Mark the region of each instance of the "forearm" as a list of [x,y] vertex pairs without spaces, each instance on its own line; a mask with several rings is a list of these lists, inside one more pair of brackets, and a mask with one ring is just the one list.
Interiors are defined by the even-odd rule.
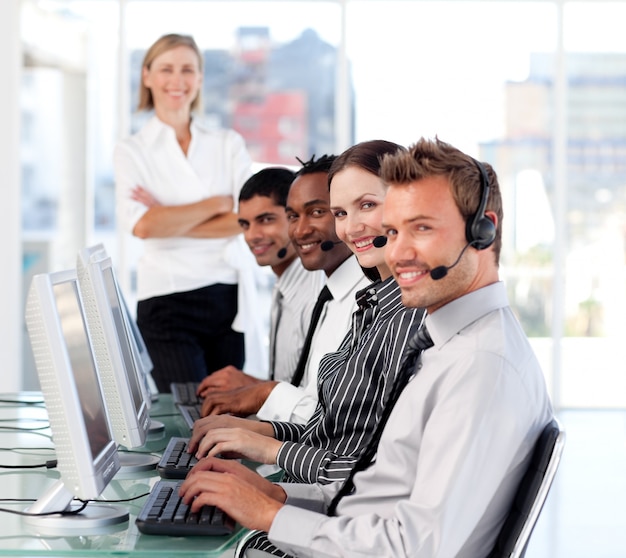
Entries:
[[358,456],[340,456],[326,450],[292,442],[284,442],[277,455],[276,463],[289,474],[291,478],[300,483],[317,483],[326,484],[337,481],[343,481],[348,475]]
[[223,238],[232,236],[241,233],[241,228],[238,223],[237,216],[233,213],[226,213],[228,214],[219,215],[197,225],[188,231],[184,236],[194,238]]
[[290,422],[270,421],[265,423],[272,427],[273,437],[281,441],[291,441],[295,442],[299,441],[305,429],[305,425],[301,424],[295,424]]
[[133,228],[133,234],[140,238],[165,238],[181,236],[187,236],[189,232],[195,228],[224,214],[232,214],[232,200],[227,196],[215,196],[194,203],[174,206],[156,205],[150,207]]

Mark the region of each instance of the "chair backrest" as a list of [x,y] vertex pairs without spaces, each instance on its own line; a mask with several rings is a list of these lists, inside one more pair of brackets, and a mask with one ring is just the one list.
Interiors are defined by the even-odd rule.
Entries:
[[553,419],[544,429],[537,440],[529,466],[520,483],[508,516],[499,534],[494,548],[488,558],[523,558],[528,542],[544,504],[556,473],[562,454],[565,442],[565,434],[557,420]]

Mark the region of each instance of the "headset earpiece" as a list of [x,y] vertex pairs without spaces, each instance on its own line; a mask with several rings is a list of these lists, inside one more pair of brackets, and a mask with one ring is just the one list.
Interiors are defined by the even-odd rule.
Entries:
[[479,250],[487,249],[494,241],[496,236],[496,225],[485,213],[490,191],[488,175],[484,166],[478,161],[473,159],[480,173],[481,189],[481,199],[476,213],[467,221],[466,230],[466,236],[468,243],[471,243],[473,247]]

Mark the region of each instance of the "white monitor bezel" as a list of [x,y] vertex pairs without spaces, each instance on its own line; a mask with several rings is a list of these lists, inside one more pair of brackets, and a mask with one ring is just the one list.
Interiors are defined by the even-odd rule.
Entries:
[[[117,446],[107,417],[106,422],[108,428],[105,434],[108,438],[102,451],[95,458],[91,454],[91,445],[82,412],[81,404],[58,310],[54,287],[61,283],[73,283],[89,349],[92,355],[92,346],[82,305],[81,296],[75,271],[70,270],[45,274],[40,274],[33,277],[27,301],[25,317],[41,388],[45,403],[55,446],[57,465],[64,486],[73,496],[84,500],[97,498],[120,468]],[[91,358],[95,374],[103,412],[107,411],[98,374],[97,363]]]
[[[80,250],[77,260],[77,274],[96,361],[101,380],[114,438],[119,444],[129,448],[143,446],[150,427],[149,409],[151,402],[137,348],[133,346],[134,342],[124,308],[124,303],[116,279],[112,262],[101,245]],[[106,272],[111,272],[125,331],[118,332],[112,313],[103,275]],[[132,395],[131,374],[141,393],[141,399],[138,409]],[[123,356],[121,343],[126,343],[130,361],[126,362]]]

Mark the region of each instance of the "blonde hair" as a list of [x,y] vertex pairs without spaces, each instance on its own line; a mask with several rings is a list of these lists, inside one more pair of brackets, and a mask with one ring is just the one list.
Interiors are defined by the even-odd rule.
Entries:
[[[201,52],[192,36],[177,34],[168,34],[159,38],[148,50],[145,55],[142,63],[141,76],[139,90],[139,96],[138,111],[154,109],[154,102],[151,90],[144,85],[143,78],[143,73],[144,69],[149,69],[155,58],[167,51],[180,46],[185,46],[193,50],[198,58],[199,70],[201,74],[203,70],[203,58]],[[201,89],[191,105],[191,111],[196,112],[202,112],[202,106]]]

